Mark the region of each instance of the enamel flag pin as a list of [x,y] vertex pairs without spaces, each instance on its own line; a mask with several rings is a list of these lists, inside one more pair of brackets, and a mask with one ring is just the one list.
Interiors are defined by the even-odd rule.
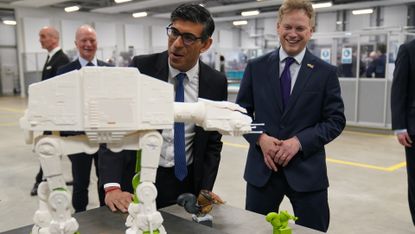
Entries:
[[312,64],[307,64],[308,67],[312,69],[314,68],[314,65]]

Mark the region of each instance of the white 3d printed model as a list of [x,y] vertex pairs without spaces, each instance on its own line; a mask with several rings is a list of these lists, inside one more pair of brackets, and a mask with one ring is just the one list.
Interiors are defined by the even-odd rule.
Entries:
[[[43,182],[38,188],[39,208],[35,213],[32,234],[72,234],[78,230],[78,223],[71,215],[71,199],[66,187],[62,172],[60,157],[66,155],[84,152],[90,154],[95,153],[101,143],[106,143],[108,148],[114,152],[125,150],[142,150],[140,183],[135,192],[141,201],[137,204],[130,203],[126,234],[152,233],[157,230],[161,233],[166,233],[162,225],[163,219],[161,215],[156,209],[155,199],[158,193],[154,185],[162,143],[162,137],[158,129],[172,129],[174,122],[192,122],[206,130],[218,131],[223,134],[237,136],[251,132],[251,118],[241,113],[246,111],[236,104],[228,102],[217,102],[201,99],[196,103],[175,103],[173,85],[139,73],[136,68],[94,67],[86,67],[30,86],[28,107],[24,115],[20,120],[20,126],[27,132],[25,141],[29,144],[34,143],[34,151],[39,157],[47,182]],[[41,135],[33,139],[33,131],[83,131],[86,135],[63,137],[52,135]]]

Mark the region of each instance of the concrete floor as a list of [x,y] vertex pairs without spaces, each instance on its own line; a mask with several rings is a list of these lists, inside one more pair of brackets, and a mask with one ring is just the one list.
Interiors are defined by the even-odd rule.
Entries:
[[[331,221],[329,233],[343,234],[364,233],[369,234],[386,233],[403,234],[415,233],[415,228],[411,221],[406,198],[406,174],[403,148],[399,146],[393,135],[379,135],[348,131],[345,131],[341,136],[327,146],[327,153],[328,169],[330,181],[329,196],[331,212]],[[30,190],[34,182],[34,177],[40,167],[37,159],[31,151],[31,146],[25,145],[23,133],[17,123],[26,105],[25,99],[14,97],[0,97],[0,189],[0,232],[32,223],[32,215],[37,207],[37,198],[29,195]],[[219,195],[230,205],[243,208],[245,196],[245,183],[242,178],[247,150],[247,144],[243,138],[223,137],[224,145],[219,173],[214,190]],[[97,207],[98,201],[95,187],[91,186],[89,208]],[[63,164],[65,178],[70,179],[70,162],[65,158]],[[280,208],[292,211],[289,202],[286,198]],[[97,181],[92,174],[92,180]]]

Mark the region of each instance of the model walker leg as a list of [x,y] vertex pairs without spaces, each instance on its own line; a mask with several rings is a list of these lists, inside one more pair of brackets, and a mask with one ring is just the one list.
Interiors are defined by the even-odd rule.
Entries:
[[142,150],[141,155],[141,169],[139,173],[139,183],[135,191],[136,195],[138,199],[138,203],[134,202],[131,203],[128,209],[129,213],[126,224],[129,228],[127,229],[126,234],[158,233],[165,234],[166,232],[162,225],[163,219],[161,215],[157,210],[155,200],[157,196],[157,190],[154,184],[161,151],[162,137],[158,131],[151,131],[140,134],[139,147]]
[[42,168],[48,183],[42,182],[38,189],[39,197],[39,208],[36,212],[34,218],[35,225],[33,228],[33,233],[46,234],[73,234],[77,231],[79,226],[76,220],[71,215],[71,206],[70,204],[71,198],[67,190],[63,176],[61,166],[61,157],[62,153],[60,137],[52,136],[41,136],[36,139],[35,150],[36,154],[39,156]]

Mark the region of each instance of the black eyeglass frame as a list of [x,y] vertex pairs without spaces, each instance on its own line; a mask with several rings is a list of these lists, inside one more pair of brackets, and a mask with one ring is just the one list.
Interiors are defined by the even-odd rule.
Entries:
[[182,38],[183,42],[186,46],[188,46],[192,45],[198,40],[204,41],[206,39],[204,36],[198,37],[191,33],[182,33],[174,27],[172,27],[172,24],[171,24],[166,27],[166,32],[168,37],[173,39],[177,39],[180,36]]

